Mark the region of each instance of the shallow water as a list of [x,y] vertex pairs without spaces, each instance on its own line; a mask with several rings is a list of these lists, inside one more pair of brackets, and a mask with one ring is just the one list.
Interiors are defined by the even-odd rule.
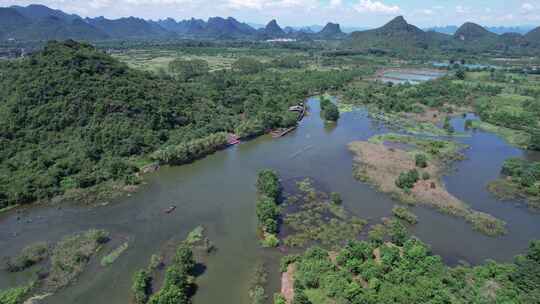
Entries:
[[[126,237],[131,240],[129,249],[114,264],[107,268],[92,264],[75,285],[47,299],[46,303],[127,303],[130,295],[131,276],[136,270],[146,266],[151,255],[157,252],[168,240],[184,238],[190,230],[199,225],[205,226],[218,251],[208,259],[206,272],[197,280],[199,288],[194,299],[194,304],[235,303],[248,303],[247,290],[254,265],[259,261],[266,261],[270,271],[270,296],[279,286],[277,264],[281,255],[277,250],[261,249],[256,239],[255,186],[256,172],[263,168],[274,168],[285,179],[300,177],[314,177],[327,189],[341,193],[346,208],[356,215],[374,222],[385,216],[390,216],[395,201],[352,178],[352,155],[347,149],[347,142],[362,140],[387,131],[381,124],[370,119],[365,111],[357,111],[343,114],[337,126],[325,126],[319,115],[318,103],[313,98],[310,102],[310,114],[302,122],[298,129],[285,137],[276,139],[264,136],[217,153],[192,164],[173,168],[167,167],[147,177],[147,183],[140,191],[109,206],[95,209],[36,207],[18,219],[14,211],[0,216],[0,246],[3,255],[12,255],[28,244],[42,240],[55,241],[67,234],[92,228],[103,228],[117,236]],[[449,191],[477,209],[493,214],[509,222],[509,235],[498,238],[490,238],[474,231],[464,220],[440,214],[433,210],[420,207],[413,208],[420,220],[413,233],[432,246],[434,252],[441,255],[449,264],[463,260],[477,264],[488,258],[507,261],[525,249],[529,240],[540,237],[540,216],[510,202],[500,202],[486,191],[485,184],[497,176],[504,158],[515,156],[523,156],[531,159],[539,156],[511,147],[496,135],[476,131],[471,137],[456,139],[472,146],[466,152],[467,160],[455,164],[455,170],[444,179]],[[0,271],[0,288],[23,284],[30,277],[26,274],[10,275]],[[457,132],[463,130],[464,118],[453,119]],[[167,216],[161,211],[173,204],[179,208]]]

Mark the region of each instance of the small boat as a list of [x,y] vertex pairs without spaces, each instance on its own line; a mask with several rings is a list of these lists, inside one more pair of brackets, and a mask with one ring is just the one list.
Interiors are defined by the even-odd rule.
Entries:
[[240,139],[237,135],[233,134],[229,134],[227,141],[227,142],[229,146],[235,145],[240,143]]
[[176,206],[172,205],[174,206],[171,206],[165,210],[163,211],[167,214],[169,214],[173,212],[176,208]]

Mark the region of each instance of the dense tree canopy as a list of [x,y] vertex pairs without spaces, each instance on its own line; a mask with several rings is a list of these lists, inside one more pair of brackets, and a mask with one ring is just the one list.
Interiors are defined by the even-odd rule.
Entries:
[[[140,159],[159,149],[159,153],[154,155],[160,161],[172,159],[172,163],[183,163],[205,155],[221,145],[211,135],[222,132],[239,132],[242,137],[260,134],[272,128],[290,126],[297,123],[287,108],[314,92],[338,88],[357,75],[359,71],[345,70],[341,72],[296,70],[274,71],[251,70],[247,73],[230,70],[202,73],[205,68],[196,68],[196,73],[189,72],[191,81],[184,82],[172,77],[162,77],[146,72],[137,71],[86,44],[69,41],[63,43],[51,42],[42,50],[23,60],[0,62],[0,146],[3,152],[0,156],[0,208],[10,204],[27,203],[60,195],[69,190],[90,188],[108,181],[114,180],[129,184],[134,182],[134,174],[140,165]],[[190,61],[188,66],[204,66],[202,62]]]
[[440,257],[432,254],[428,246],[417,239],[406,237],[400,246],[390,243],[382,244],[378,243],[353,241],[336,254],[316,247],[309,250],[299,257],[287,257],[283,263],[296,263],[294,303],[378,303],[536,303],[540,295],[540,242],[532,242],[527,253],[516,257],[514,263],[502,264],[490,261],[483,265],[475,267],[461,266],[451,268],[445,265]]

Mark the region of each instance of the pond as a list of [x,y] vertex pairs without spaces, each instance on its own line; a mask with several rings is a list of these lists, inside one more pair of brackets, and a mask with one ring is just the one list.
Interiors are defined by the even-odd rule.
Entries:
[[439,78],[445,75],[444,71],[431,70],[419,69],[389,69],[378,72],[378,79],[383,82],[388,82],[396,84],[406,84],[404,83],[417,84]]
[[[209,237],[218,249],[216,254],[209,257],[206,271],[197,281],[199,288],[194,298],[194,304],[235,303],[249,303],[247,291],[252,271],[257,262],[265,261],[270,271],[270,295],[279,288],[278,262],[282,254],[277,250],[260,248],[256,235],[255,201],[256,197],[255,181],[257,171],[264,168],[272,168],[278,171],[284,180],[306,177],[313,177],[327,189],[341,193],[344,207],[355,215],[375,223],[381,218],[392,214],[391,210],[396,203],[387,195],[379,193],[367,185],[354,180],[352,176],[352,156],[346,145],[353,140],[365,140],[374,135],[389,131],[382,124],[369,118],[365,110],[344,113],[336,126],[328,126],[320,119],[318,102],[314,97],[309,101],[310,113],[302,122],[297,130],[280,139],[264,136],[209,156],[192,164],[179,167],[166,167],[147,177],[147,183],[139,191],[108,206],[91,209],[72,207],[35,207],[19,215],[12,212],[0,215],[0,246],[3,255],[12,255],[28,244],[43,240],[55,241],[68,234],[92,228],[101,228],[130,239],[129,249],[113,264],[106,268],[96,265],[85,271],[76,284],[47,299],[44,303],[126,303],[130,297],[131,278],[135,271],[146,266],[151,255],[157,252],[168,240],[181,238],[198,225],[206,226]],[[466,152],[467,159],[456,164],[453,170],[444,180],[450,192],[476,209],[490,213],[508,222],[509,235],[498,238],[490,238],[476,232],[462,219],[442,215],[433,210],[421,207],[413,208],[420,222],[412,231],[448,262],[454,264],[462,260],[475,264],[490,258],[506,262],[526,249],[529,240],[540,237],[540,215],[532,213],[524,207],[498,201],[486,191],[486,183],[498,176],[503,160],[511,156],[539,157],[510,146],[495,135],[478,131],[456,139],[472,146]],[[0,272],[0,289],[26,283],[29,277],[25,274],[15,275]],[[457,131],[463,131],[464,117],[452,120]],[[172,204],[178,207],[168,216],[161,212]]]

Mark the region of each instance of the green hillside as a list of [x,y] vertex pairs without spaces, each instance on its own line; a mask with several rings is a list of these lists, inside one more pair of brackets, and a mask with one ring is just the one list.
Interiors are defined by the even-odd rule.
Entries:
[[301,101],[306,96],[316,91],[339,87],[356,75],[354,71],[334,72],[292,70],[288,72],[262,71],[248,75],[241,71],[204,72],[186,82],[167,76],[159,77],[153,74],[134,70],[89,45],[68,41],[64,43],[51,42],[41,51],[23,60],[0,62],[0,148],[0,208],[7,205],[27,203],[60,195],[67,191],[76,192],[112,181],[122,184],[134,184],[134,174],[151,153],[159,149],[154,158],[164,162],[184,163],[198,158],[219,148],[222,132],[235,132],[244,137],[259,134],[269,129],[290,126],[296,123],[296,116],[288,111],[288,107]]

